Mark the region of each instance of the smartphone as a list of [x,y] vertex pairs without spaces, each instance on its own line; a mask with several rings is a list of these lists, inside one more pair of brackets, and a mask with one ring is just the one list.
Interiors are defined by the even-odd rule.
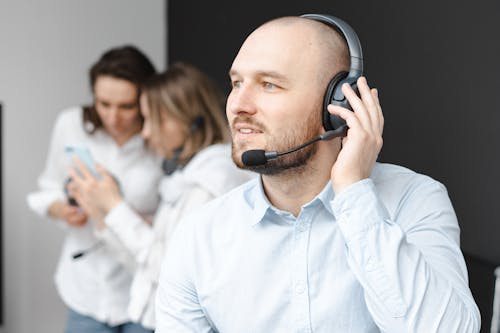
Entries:
[[85,165],[91,172],[95,177],[100,178],[100,176],[96,169],[94,161],[91,154],[87,147],[83,146],[75,145],[65,145],[64,149],[68,162],[81,174],[73,160],[75,156],[82,162],[85,164]]

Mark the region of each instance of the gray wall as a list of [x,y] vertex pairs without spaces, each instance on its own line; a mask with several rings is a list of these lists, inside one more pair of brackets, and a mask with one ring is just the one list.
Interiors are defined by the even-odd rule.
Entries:
[[43,167],[51,130],[57,113],[63,108],[88,102],[91,96],[88,88],[87,69],[106,48],[127,43],[135,44],[150,56],[158,69],[164,69],[166,47],[165,16],[165,0],[136,1],[132,0],[49,0],[43,1],[1,0],[0,5],[0,101],[4,104],[3,130],[3,256],[4,324],[0,332],[62,332],[65,310],[55,291],[52,278],[62,241],[63,231],[50,223],[37,217],[29,211],[25,202],[25,195],[35,187],[37,176]]

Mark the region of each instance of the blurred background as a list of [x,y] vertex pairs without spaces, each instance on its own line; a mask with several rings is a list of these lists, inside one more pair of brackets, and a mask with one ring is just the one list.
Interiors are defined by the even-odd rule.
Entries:
[[500,2],[495,0],[467,1],[422,1],[409,3],[395,0],[379,1],[339,1],[331,0],[238,2],[223,0],[205,2],[190,0],[111,0],[103,1],[49,0],[41,2],[21,0],[0,0],[0,101],[2,105],[2,257],[2,332],[61,332],[66,310],[57,295],[52,280],[64,231],[30,213],[25,202],[25,195],[36,187],[36,178],[43,168],[51,130],[57,113],[65,107],[91,102],[86,71],[102,52],[110,47],[129,43],[137,45],[153,60],[158,70],[163,70],[168,63],[178,60],[191,62],[212,76],[225,91],[229,91],[228,69],[246,35],[268,19],[285,15],[298,15],[310,12],[329,13],[344,19],[356,29],[362,43],[368,82],[379,89],[386,120],[383,149],[379,161],[402,165],[435,178],[446,185],[459,218],[462,248],[468,265],[470,285],[482,314],[483,332],[489,332],[492,309],[495,267],[500,264],[500,227],[496,212],[500,179],[500,101],[500,44],[497,40],[500,29]]
[[162,0],[137,1],[133,0],[58,0],[36,1],[0,0],[0,101],[3,105],[2,116],[3,217],[2,226],[2,311],[3,324],[0,329],[1,333],[62,332],[66,315],[66,308],[60,300],[54,287],[53,276],[60,253],[64,231],[52,222],[42,220],[29,210],[26,203],[26,194],[36,188],[36,181],[44,166],[51,132],[57,113],[69,106],[86,104],[92,101],[88,80],[88,69],[104,51],[114,46],[126,44],[135,44],[149,56],[160,71],[165,68],[167,49],[166,34],[166,2]]

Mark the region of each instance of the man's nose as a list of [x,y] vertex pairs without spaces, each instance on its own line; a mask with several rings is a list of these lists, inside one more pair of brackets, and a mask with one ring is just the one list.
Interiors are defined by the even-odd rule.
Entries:
[[255,89],[250,85],[241,85],[239,88],[233,89],[228,97],[226,108],[227,113],[230,113],[236,115],[243,113],[254,114],[256,111],[256,98]]

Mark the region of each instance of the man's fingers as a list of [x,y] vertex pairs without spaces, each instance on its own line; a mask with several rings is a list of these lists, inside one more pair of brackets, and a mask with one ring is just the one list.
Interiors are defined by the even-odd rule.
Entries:
[[379,133],[382,134],[384,125],[384,118],[383,114],[378,95],[378,91],[376,88],[372,88],[371,91],[372,96],[375,102],[376,110],[377,118],[378,116]]
[[[352,109],[361,123],[366,127],[371,126],[371,121],[365,106],[363,102],[360,98],[355,92],[349,84],[345,83],[342,87],[342,91],[344,95],[348,101]],[[359,84],[358,87],[359,90]]]
[[338,116],[345,120],[348,127],[352,129],[360,129],[363,127],[362,126],[359,120],[355,114],[351,111],[339,106],[329,104],[327,109],[330,113]]
[[360,77],[357,82],[358,82],[358,90],[360,93],[361,98],[367,112],[367,114],[373,127],[378,131],[379,127],[379,119],[377,103],[373,96],[373,95],[365,77]]
[[360,123],[366,131],[375,135],[381,134],[383,130],[384,122],[382,111],[378,97],[378,91],[374,88],[370,88],[365,77],[359,77],[357,83],[359,93],[359,97],[347,83],[342,86],[342,91],[349,102],[354,112]]
[[358,78],[357,83],[358,90],[360,94],[361,99],[366,107],[375,107],[375,102],[371,93],[370,88],[365,77],[362,77]]

